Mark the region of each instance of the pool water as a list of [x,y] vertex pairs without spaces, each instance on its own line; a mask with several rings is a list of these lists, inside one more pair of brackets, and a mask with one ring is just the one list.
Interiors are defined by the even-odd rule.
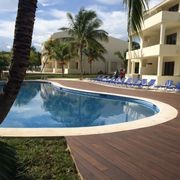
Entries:
[[121,123],[132,121],[140,119],[151,116],[155,114],[159,111],[156,106],[149,102],[137,99],[101,94],[91,93],[72,90],[62,88],[55,86],[50,83],[30,82],[25,82],[22,86],[17,98],[7,116],[0,126],[0,127],[19,128],[46,128],[73,127],[84,127],[106,125]]

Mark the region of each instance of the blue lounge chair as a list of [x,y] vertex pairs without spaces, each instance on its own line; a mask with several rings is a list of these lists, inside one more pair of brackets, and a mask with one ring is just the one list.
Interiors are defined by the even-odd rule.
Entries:
[[139,79],[137,78],[133,79],[131,80],[133,81],[127,82],[126,86],[127,85],[129,87],[130,87],[137,83]]
[[172,89],[176,87],[173,85],[173,80],[167,80],[164,85],[158,85],[154,87],[160,89],[158,88],[168,89]]
[[179,82],[176,84],[175,91],[178,91],[179,93],[180,89],[180,82]]
[[121,78],[123,79],[120,78],[116,80],[115,83],[116,84],[120,85],[124,84],[124,83],[126,80],[126,78]]
[[151,79],[147,84],[143,85],[142,86],[142,87],[146,87],[149,88],[154,86],[156,81],[155,79]]
[[122,85],[126,85],[131,83],[132,82],[132,78],[129,78],[125,80],[122,84]]

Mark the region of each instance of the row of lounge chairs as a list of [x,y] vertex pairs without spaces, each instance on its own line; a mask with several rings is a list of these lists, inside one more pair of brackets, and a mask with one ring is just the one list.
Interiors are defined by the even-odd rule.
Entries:
[[151,79],[149,82],[147,79],[131,78],[122,78],[122,79],[119,77],[117,78],[109,76],[101,75],[100,75],[93,79],[93,81],[104,83],[108,83],[114,85],[118,85],[128,87],[146,88],[158,89],[162,89],[171,90],[180,91],[180,82],[178,82],[175,86],[172,80],[167,80],[164,85],[154,85],[156,84],[156,80],[155,79]]

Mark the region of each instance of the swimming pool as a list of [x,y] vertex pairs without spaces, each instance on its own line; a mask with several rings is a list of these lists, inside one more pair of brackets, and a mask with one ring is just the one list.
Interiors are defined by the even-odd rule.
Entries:
[[25,82],[22,86],[17,98],[7,116],[3,122],[0,127],[17,128],[40,128],[79,127],[83,127],[98,126],[114,124],[128,122],[140,119],[151,116],[160,111],[157,106],[149,102],[137,99],[110,95],[90,93],[77,91],[59,87],[55,86],[50,83],[38,82]]
[[[87,135],[109,133],[130,130],[152,126],[166,122],[176,117],[178,113],[175,108],[167,104],[155,100],[130,96],[125,96],[123,95],[104,92],[99,92],[68,87],[66,87],[58,83],[49,81],[26,81],[22,87],[23,91],[20,91],[19,95],[5,120],[3,122],[0,127],[0,136],[5,137],[23,137],[68,136]],[[138,109],[138,104],[142,108]],[[124,101],[128,99],[128,102]],[[93,98],[93,100],[89,99]]]

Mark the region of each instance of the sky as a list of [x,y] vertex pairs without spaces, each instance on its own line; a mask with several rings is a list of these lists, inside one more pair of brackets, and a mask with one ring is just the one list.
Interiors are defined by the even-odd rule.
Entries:
[[[120,39],[127,40],[127,14],[125,6],[123,4],[123,0],[38,0],[38,5],[37,9],[33,35],[32,45],[36,47],[39,51],[41,48],[41,44],[45,41],[55,32],[57,32],[60,27],[68,26],[68,21],[66,15],[69,11],[72,15],[76,15],[81,7],[82,7],[88,10],[92,10],[96,11],[97,15],[103,22],[101,28],[109,33],[109,35]],[[0,0],[0,50],[4,50],[6,51],[11,50],[13,42],[15,21],[16,17],[18,4],[18,0]],[[163,1],[161,0],[150,0],[149,6],[150,8]]]

